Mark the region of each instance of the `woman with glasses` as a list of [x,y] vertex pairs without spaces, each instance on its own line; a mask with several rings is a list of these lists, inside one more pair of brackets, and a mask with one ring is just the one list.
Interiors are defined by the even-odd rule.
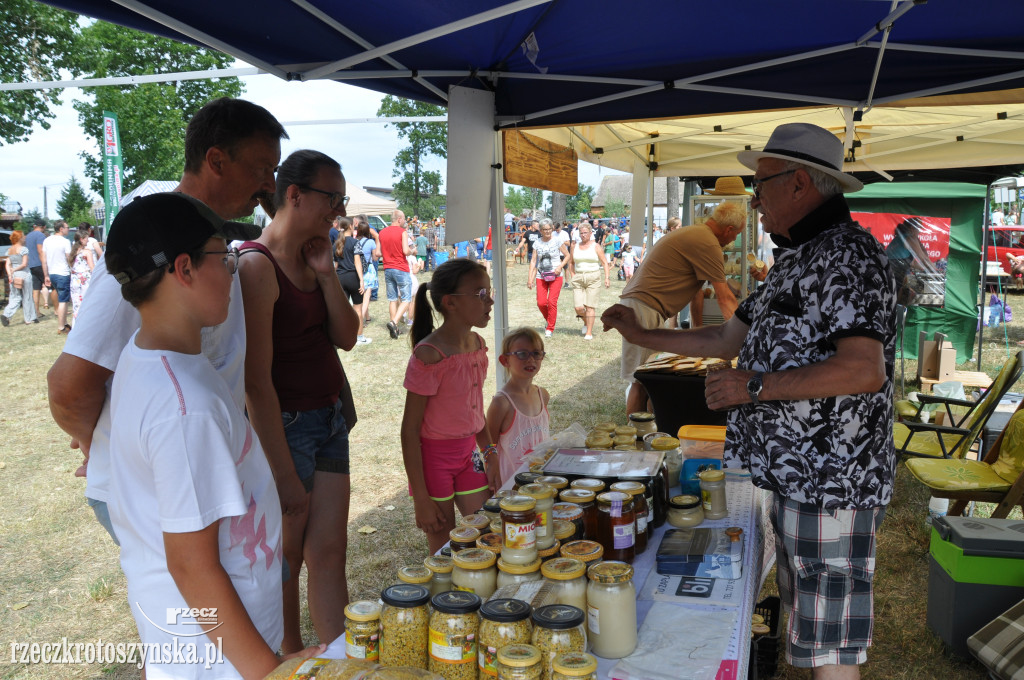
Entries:
[[345,569],[350,488],[348,430],[355,422],[355,409],[336,347],[349,352],[356,342],[360,322],[336,274],[328,232],[337,216],[345,216],[345,180],[337,162],[320,152],[305,150],[292,153],[279,168],[274,198],[275,216],[256,241],[243,243],[240,271],[246,326],[245,381],[247,409],[274,473],[283,514],[282,544],[287,567],[283,589],[285,635],[281,648],[285,654],[303,649],[299,621],[299,576],[303,562],[307,565],[309,614],[320,641],[332,641],[342,634],[348,595]]
[[553,227],[550,219],[544,219],[540,226],[540,237],[535,242],[526,286],[532,289],[536,283],[537,306],[545,320],[545,337],[551,337],[557,320],[558,300],[564,280],[563,269],[569,263],[569,253],[564,243],[553,237]]
[[507,371],[509,378],[504,387],[496,393],[487,411],[487,428],[489,441],[496,444],[498,465],[488,465],[487,472],[492,491],[499,489],[505,481],[513,476],[525,460],[527,454],[535,445],[549,438],[548,391],[532,383],[541,368],[546,355],[543,338],[533,328],[521,327],[510,332],[504,337],[498,361]]

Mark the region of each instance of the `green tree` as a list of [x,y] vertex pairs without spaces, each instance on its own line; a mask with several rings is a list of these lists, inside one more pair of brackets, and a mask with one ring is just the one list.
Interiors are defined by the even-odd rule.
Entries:
[[37,207],[24,213],[20,222],[15,224],[15,228],[26,233],[30,232],[37,221],[42,220],[48,227],[52,224],[50,220],[43,218],[41,211]]
[[[188,121],[209,100],[223,96],[237,96],[243,91],[240,81],[234,77],[164,83],[149,83],[135,86],[84,88],[91,101],[76,101],[74,105],[83,130],[97,141],[97,151],[101,151],[103,110],[118,114],[124,176],[123,187],[128,191],[147,179],[174,180],[180,178],[184,163],[184,134]],[[221,53],[154,36],[104,22],[98,21],[83,29],[75,57],[75,75],[97,78],[226,68],[234,59]],[[81,152],[91,189],[100,194],[103,190],[102,155]]]
[[[74,51],[73,45],[78,32],[77,15],[31,0],[4,0],[0,5],[0,37],[0,82],[8,83],[60,79],[59,69],[68,67],[67,59]],[[48,119],[55,117],[51,108],[60,103],[60,89],[5,91],[0,98],[0,145],[27,140],[35,123],[45,130],[51,128]]]
[[566,201],[566,211],[567,219],[574,222],[579,219],[579,214],[590,211],[591,203],[595,195],[595,189],[588,185],[580,183],[578,189],[576,196],[567,196]]
[[86,194],[83,188],[72,174],[71,180],[61,193],[56,205],[58,214],[72,226],[82,221],[92,221],[91,210],[92,202]]
[[603,215],[605,217],[619,217],[628,215],[626,203],[619,199],[612,198],[607,200],[604,206]]
[[525,211],[532,211],[540,209],[545,203],[544,199],[545,193],[543,190],[530,187],[522,187],[510,186],[506,189],[505,206],[511,209],[512,213],[517,216],[521,215]]
[[[432,219],[440,214],[439,206],[444,204],[444,198],[440,196],[441,176],[439,172],[424,170],[424,162],[430,156],[447,158],[447,124],[423,122],[388,123],[396,128],[399,138],[407,140],[409,145],[399,151],[394,160],[395,166],[393,177],[399,178],[394,187],[393,195],[400,209],[409,216],[416,215],[423,219]],[[447,114],[443,107],[387,95],[382,100],[377,115],[391,117],[441,116]]]

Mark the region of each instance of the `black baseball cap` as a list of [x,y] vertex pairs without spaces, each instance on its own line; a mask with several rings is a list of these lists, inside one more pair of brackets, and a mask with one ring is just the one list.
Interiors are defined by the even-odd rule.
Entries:
[[139,197],[119,211],[112,223],[105,250],[118,254],[119,271],[107,268],[122,285],[151,272],[170,265],[178,255],[194,251],[211,238],[220,237],[228,241],[256,239],[262,231],[256,225],[223,220],[204,203],[195,198],[179,192],[168,192]]

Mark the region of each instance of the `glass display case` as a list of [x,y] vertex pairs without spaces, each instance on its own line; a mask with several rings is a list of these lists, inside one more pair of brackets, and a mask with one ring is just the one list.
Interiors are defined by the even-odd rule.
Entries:
[[[758,282],[749,275],[750,262],[747,255],[752,255],[756,259],[763,259],[763,254],[759,252],[760,241],[758,215],[750,206],[751,196],[726,196],[700,195],[691,197],[690,212],[693,224],[703,224],[721,202],[728,200],[742,203],[747,213],[747,225],[743,232],[730,244],[723,248],[725,264],[726,279],[738,300],[744,299],[756,286]],[[706,286],[703,313],[704,323],[721,323],[723,318],[710,286]],[[693,305],[691,305],[691,326],[693,323]]]

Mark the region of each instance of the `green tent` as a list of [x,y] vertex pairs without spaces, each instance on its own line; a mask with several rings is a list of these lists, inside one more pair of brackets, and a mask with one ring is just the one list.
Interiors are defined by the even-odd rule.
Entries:
[[974,184],[933,182],[908,182],[904,183],[877,183],[869,185],[859,192],[848,194],[847,199],[853,212],[913,215],[950,219],[948,257],[945,273],[945,295],[942,307],[909,306],[905,330],[905,351],[908,358],[917,359],[917,340],[919,331],[944,333],[956,348],[958,364],[971,359],[977,330],[977,300],[983,232],[984,208],[987,186]]

